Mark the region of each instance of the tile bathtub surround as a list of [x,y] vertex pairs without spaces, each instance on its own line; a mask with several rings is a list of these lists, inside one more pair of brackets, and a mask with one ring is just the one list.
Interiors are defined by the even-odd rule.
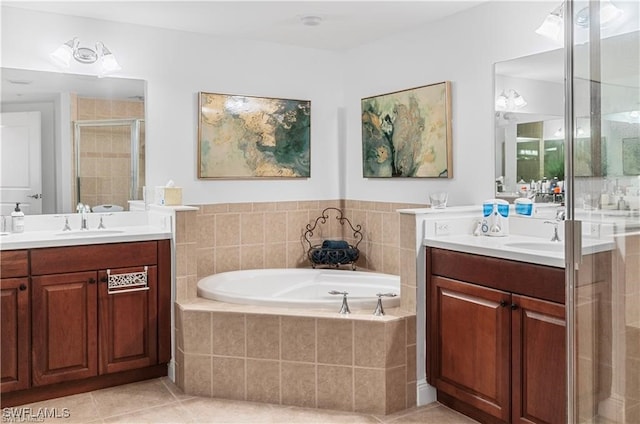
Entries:
[[[341,208],[353,226],[362,225],[363,239],[359,246],[361,253],[357,266],[362,269],[392,274],[401,276],[403,287],[415,292],[415,282],[408,281],[413,274],[415,280],[415,260],[406,256],[415,253],[415,249],[403,251],[400,246],[401,234],[400,214],[395,210],[421,206],[408,204],[349,200],[343,200],[275,202],[198,205],[199,211],[178,212],[176,220],[177,280],[177,301],[192,299],[197,295],[196,284],[199,279],[215,273],[245,269],[310,267],[306,254],[308,246],[304,240],[303,235],[307,224],[313,224],[324,208],[331,207]],[[320,244],[323,239],[338,238],[355,243],[351,229],[339,225],[332,215],[327,223],[320,226],[314,237],[313,244]],[[407,292],[407,310],[411,311],[415,296],[412,292]]]
[[[245,400],[303,407],[380,414],[389,414],[415,406],[415,371],[415,315],[374,319],[368,316],[337,317],[333,314],[311,317],[250,312],[251,307],[231,307],[222,303],[201,301],[176,305],[176,323],[182,327],[176,329],[178,351],[176,361],[177,383],[187,394],[239,400]],[[210,307],[220,307],[220,310],[206,310]]]

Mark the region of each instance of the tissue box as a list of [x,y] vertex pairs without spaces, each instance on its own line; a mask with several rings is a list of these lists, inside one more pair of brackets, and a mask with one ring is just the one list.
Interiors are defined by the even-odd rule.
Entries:
[[170,206],[182,205],[182,187],[169,187],[157,186],[155,189],[155,203],[159,205]]

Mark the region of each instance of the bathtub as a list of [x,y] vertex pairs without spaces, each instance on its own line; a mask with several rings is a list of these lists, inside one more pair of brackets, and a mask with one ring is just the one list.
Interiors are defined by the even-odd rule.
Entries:
[[342,295],[331,295],[327,292],[334,290],[348,292],[348,301],[350,309],[374,309],[377,302],[377,293],[396,293],[397,297],[383,297],[383,304],[385,309],[400,306],[400,277],[394,275],[370,272],[329,269],[291,269],[271,269],[234,271],[214,274],[201,279],[197,285],[198,297],[231,303],[280,307],[334,310],[338,311],[342,301]]

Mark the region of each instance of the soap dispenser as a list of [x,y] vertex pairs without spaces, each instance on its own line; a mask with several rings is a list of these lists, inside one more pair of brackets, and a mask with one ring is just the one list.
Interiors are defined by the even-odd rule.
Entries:
[[19,207],[20,203],[16,203],[16,206],[14,210],[11,214],[12,220],[12,231],[15,233],[20,233],[24,232],[24,214]]

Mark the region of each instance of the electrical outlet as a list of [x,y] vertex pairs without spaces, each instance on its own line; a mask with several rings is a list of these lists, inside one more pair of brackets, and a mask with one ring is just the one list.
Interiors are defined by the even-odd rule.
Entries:
[[450,224],[447,222],[436,222],[436,234],[437,236],[446,235],[450,234],[451,229],[450,228]]

